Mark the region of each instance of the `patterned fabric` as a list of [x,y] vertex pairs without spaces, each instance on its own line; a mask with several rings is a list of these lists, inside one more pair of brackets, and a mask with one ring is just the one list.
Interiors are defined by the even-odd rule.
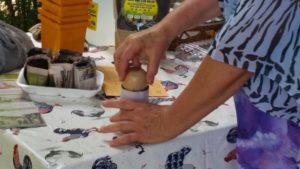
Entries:
[[92,169],[117,169],[117,164],[113,162],[112,163],[111,157],[107,156],[96,160],[93,165]]
[[238,167],[240,169],[300,169],[300,127],[293,122],[280,118],[270,116],[256,108],[250,101],[248,97],[243,90],[242,90],[235,95],[236,107],[238,115],[238,139],[237,143]]
[[300,92],[300,18],[300,0],[220,0],[220,5],[226,20],[225,25],[218,34],[209,50],[209,55],[214,59],[249,71],[255,74],[235,96],[238,122],[237,137],[237,149],[236,149],[238,164],[237,168],[242,169],[280,169],[284,168],[295,169],[300,168]]
[[189,147],[185,147],[183,148],[179,151],[172,153],[168,155],[166,164],[165,165],[165,169],[180,169],[182,168],[184,164],[183,163],[186,155],[189,154],[192,149]]
[[216,60],[227,63],[234,66],[245,69],[256,74],[245,85],[244,90],[249,97],[252,103],[261,110],[273,116],[284,118],[292,121],[300,125],[300,115],[299,111],[300,97],[300,50],[300,19],[296,17],[300,15],[300,0],[242,0],[238,1],[234,0],[224,0],[220,2],[227,22],[217,36],[208,53]]
[[[133,144],[116,148],[109,147],[109,141],[119,136],[119,133],[98,133],[97,128],[108,124],[111,116],[118,112],[118,109],[105,108],[100,105],[101,101],[116,98],[107,96],[102,91],[94,98],[77,98],[55,97],[47,97],[40,95],[31,95],[30,98],[34,99],[37,108],[32,111],[39,111],[47,124],[46,127],[17,129],[0,130],[0,169],[10,169],[15,168],[12,157],[15,157],[14,162],[23,168],[30,165],[29,159],[25,157],[29,156],[33,169],[118,169],[231,169],[235,168],[236,164],[234,153],[236,135],[236,131],[228,132],[232,127],[236,125],[236,116],[233,98],[231,98],[224,103],[207,116],[177,138],[160,144]],[[190,60],[184,61],[171,57],[162,62],[156,78],[162,81],[164,87],[167,89],[168,97],[150,97],[149,101],[156,104],[165,105],[171,104],[180,94],[192,78],[200,63]],[[20,100],[22,94],[21,89],[17,87],[16,83],[17,73],[11,73],[0,76],[0,109],[7,108],[8,104],[18,105],[18,107],[22,107],[24,101]],[[113,56],[114,50],[104,51],[99,51],[84,53],[85,56],[90,56],[95,59],[98,66],[112,66]],[[15,144],[19,145],[18,149],[14,148]]]

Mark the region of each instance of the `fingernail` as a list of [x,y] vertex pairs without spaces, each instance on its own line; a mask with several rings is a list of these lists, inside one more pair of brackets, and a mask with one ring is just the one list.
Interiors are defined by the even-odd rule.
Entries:
[[103,132],[104,131],[104,127],[106,126],[101,126],[103,127],[98,128],[98,132]]
[[154,84],[153,83],[153,81],[151,80],[147,80],[147,83],[150,85]]
[[100,103],[103,105],[106,104],[106,100],[104,100]]
[[112,147],[116,147],[116,145],[113,140],[108,144]]

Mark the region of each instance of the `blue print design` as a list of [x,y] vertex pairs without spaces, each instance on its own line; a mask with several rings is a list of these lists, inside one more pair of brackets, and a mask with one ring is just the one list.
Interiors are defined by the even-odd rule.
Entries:
[[34,102],[37,107],[38,107],[39,113],[44,114],[50,113],[53,109],[55,105],[51,105],[43,102]]
[[134,146],[138,149],[139,149],[141,150],[137,153],[140,155],[144,153],[145,152],[144,148],[142,144],[137,144]]
[[179,85],[185,85],[181,83],[177,83],[170,81],[162,81],[161,83],[165,88],[167,91],[172,90],[178,89]]
[[100,158],[95,161],[92,167],[92,169],[117,169],[117,164],[112,161],[110,156],[106,156],[101,158]]
[[180,151],[174,152],[168,155],[167,160],[165,165],[165,169],[183,169],[183,165],[184,165],[183,163],[186,156],[192,149],[189,147],[183,147]]
[[90,133],[94,131],[97,132],[97,128],[95,127],[88,129],[77,128],[71,129],[56,128],[54,131],[54,133],[61,134],[69,134],[69,136],[64,137],[62,141],[65,142],[75,139],[88,137]]
[[104,109],[100,108],[93,110],[89,112],[88,112],[81,110],[73,110],[72,109],[71,114],[74,114],[81,117],[95,117],[100,118],[104,113],[105,112]]
[[228,142],[233,144],[237,142],[237,140],[238,132],[237,127],[233,127],[235,128],[231,128],[226,137],[226,138]]

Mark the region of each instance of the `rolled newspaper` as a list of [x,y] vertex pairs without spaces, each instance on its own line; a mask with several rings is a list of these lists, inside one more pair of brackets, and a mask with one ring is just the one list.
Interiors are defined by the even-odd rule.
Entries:
[[50,80],[49,85],[54,87],[67,88],[74,88],[74,63],[79,61],[82,57],[81,53],[74,51],[63,49],[61,49],[56,53],[53,61],[51,65],[50,64],[49,74]]
[[25,78],[27,81],[27,82],[29,85],[46,86],[48,85],[48,71],[50,64],[50,58],[44,55],[35,55],[28,58],[25,64]]
[[54,64],[51,64],[49,70],[49,86],[64,88],[73,88],[74,86],[74,68],[73,64],[67,63],[58,63]]
[[80,60],[74,63],[74,84],[75,88],[79,89],[92,90],[96,89],[97,88],[97,84],[96,70],[96,65],[94,60],[89,57],[81,57]]
[[81,59],[82,55],[82,54],[78,52],[65,49],[61,49],[55,54],[54,58],[53,63],[69,63],[73,64],[75,62],[79,61]]
[[49,48],[43,48],[33,47],[35,48],[30,49],[27,54],[28,58],[29,57],[37,55],[46,55],[47,57],[52,58],[52,56],[51,49]]

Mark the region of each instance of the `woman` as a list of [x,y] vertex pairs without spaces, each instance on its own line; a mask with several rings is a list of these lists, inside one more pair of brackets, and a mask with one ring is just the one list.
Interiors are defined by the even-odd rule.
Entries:
[[238,137],[237,144],[238,168],[299,168],[298,163],[300,159],[300,55],[300,19],[296,18],[300,13],[300,0],[294,0],[212,0],[208,1],[202,0],[186,0],[181,7],[170,13],[165,19],[155,26],[147,30],[135,34],[126,39],[124,43],[119,47],[115,54],[115,62],[120,79],[123,80],[126,73],[129,60],[139,66],[138,56],[144,55],[148,58],[147,79],[151,84],[158,68],[159,61],[164,55],[165,51],[173,38],[182,31],[191,27],[195,24],[205,21],[222,13],[227,21],[216,37],[209,50],[209,54],[202,63],[191,82],[171,106],[162,106],[126,101],[106,101],[103,106],[120,108],[120,112],[111,118],[112,124],[99,129],[103,132],[131,131],[110,142],[113,147],[134,142],[152,143],[165,141],[175,137],[192,126],[233,95],[236,103],[238,123]]

